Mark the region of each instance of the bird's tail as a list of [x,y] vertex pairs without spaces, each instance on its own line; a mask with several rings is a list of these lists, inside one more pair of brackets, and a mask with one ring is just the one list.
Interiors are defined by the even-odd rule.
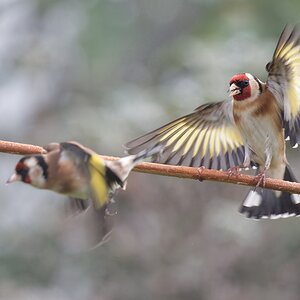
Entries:
[[[296,194],[292,194],[287,192],[280,192],[262,188],[257,186],[256,188],[250,190],[240,209],[241,214],[242,212],[247,217],[256,219],[267,218],[273,218],[288,217],[298,215],[300,215],[300,195]],[[297,181],[291,170],[289,166],[286,166],[283,179],[287,181],[296,182]]]
[[126,156],[114,161],[106,161],[106,167],[112,171],[112,173],[120,180],[115,180],[116,178],[113,179],[121,186],[124,186],[120,183],[121,181],[124,185],[125,183],[127,178],[130,172],[134,167],[135,165],[149,157],[151,157],[157,155],[161,152],[162,148],[162,146],[158,146],[148,150],[144,150],[134,155],[132,155]]

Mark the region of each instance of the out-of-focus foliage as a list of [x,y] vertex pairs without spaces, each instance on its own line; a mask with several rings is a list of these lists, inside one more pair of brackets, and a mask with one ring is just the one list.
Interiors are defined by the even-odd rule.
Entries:
[[[0,111],[1,139],[5,139],[42,145],[54,141],[77,140],[103,154],[122,155],[122,143],[193,110],[204,102],[221,100],[227,98],[228,80],[234,73],[248,71],[265,80],[264,66],[271,57],[284,23],[297,21],[300,9],[300,1],[175,0],[25,0],[0,0]],[[299,218],[256,222],[237,214],[237,209],[246,193],[246,188],[216,183],[198,182],[140,174],[132,174],[126,191],[118,194],[119,213],[115,231],[110,242],[102,247],[86,252],[82,241],[87,233],[73,220],[64,218],[64,198],[51,192],[36,190],[21,184],[0,187],[1,199],[0,224],[0,299],[61,299],[225,299],[235,300],[262,299],[283,300],[299,299],[299,271],[300,255]],[[4,184],[19,157],[2,154],[0,178]],[[287,154],[299,178],[297,157],[300,153],[296,150]]]

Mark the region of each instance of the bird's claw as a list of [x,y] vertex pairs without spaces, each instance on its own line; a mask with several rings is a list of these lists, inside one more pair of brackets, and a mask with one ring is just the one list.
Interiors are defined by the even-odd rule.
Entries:
[[117,215],[117,211],[111,211],[108,209],[106,209],[105,212],[105,216],[113,216]]
[[206,169],[205,168],[204,166],[199,166],[201,167],[197,168],[199,177],[198,179],[201,183],[203,181],[202,176],[201,178],[202,174],[202,170]]
[[264,169],[263,171],[256,175],[255,177],[256,177],[258,181],[256,187],[262,186],[260,187],[265,187],[266,180],[266,176],[265,171]]
[[236,176],[240,175],[240,171],[241,167],[239,166],[235,166],[230,168],[227,170],[227,172],[229,176],[229,177]]

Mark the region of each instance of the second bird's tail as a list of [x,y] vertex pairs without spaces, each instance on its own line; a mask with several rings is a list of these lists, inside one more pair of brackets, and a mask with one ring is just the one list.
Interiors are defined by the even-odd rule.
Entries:
[[[247,217],[256,219],[267,218],[273,218],[288,217],[298,215],[300,215],[300,195],[296,194],[292,194],[287,192],[281,192],[263,188],[259,187],[250,190],[241,206],[240,211],[242,213]],[[297,182],[297,181],[291,170],[289,166],[286,166],[284,174],[284,180],[293,182]]]
[[151,157],[157,155],[161,152],[162,148],[162,146],[158,146],[148,150],[144,150],[134,155],[132,155],[126,156],[114,161],[106,161],[106,167],[111,171],[119,178],[122,183],[126,183],[125,182],[130,172],[134,167],[135,165],[149,157]]

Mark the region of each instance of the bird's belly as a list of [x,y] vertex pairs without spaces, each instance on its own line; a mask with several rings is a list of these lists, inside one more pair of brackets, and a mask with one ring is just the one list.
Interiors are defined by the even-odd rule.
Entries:
[[77,190],[67,193],[68,196],[72,198],[85,200],[89,199],[90,195],[89,196],[89,191],[85,189],[81,189],[83,190]]
[[69,180],[68,176],[67,178],[66,176],[66,180],[57,184],[53,186],[52,187],[53,190],[61,194],[67,195],[68,196],[72,198],[80,199],[84,200],[85,199],[89,199],[90,197],[90,191],[89,186],[86,182],[79,179],[79,177],[76,181],[73,177],[74,180]]
[[277,128],[269,118],[262,117],[260,118],[254,118],[250,115],[242,117],[239,126],[240,131],[244,140],[245,144],[251,151],[251,159],[261,165],[264,165],[266,161],[268,154],[272,159],[271,164],[276,162],[280,148],[282,143],[281,138],[278,134]]

